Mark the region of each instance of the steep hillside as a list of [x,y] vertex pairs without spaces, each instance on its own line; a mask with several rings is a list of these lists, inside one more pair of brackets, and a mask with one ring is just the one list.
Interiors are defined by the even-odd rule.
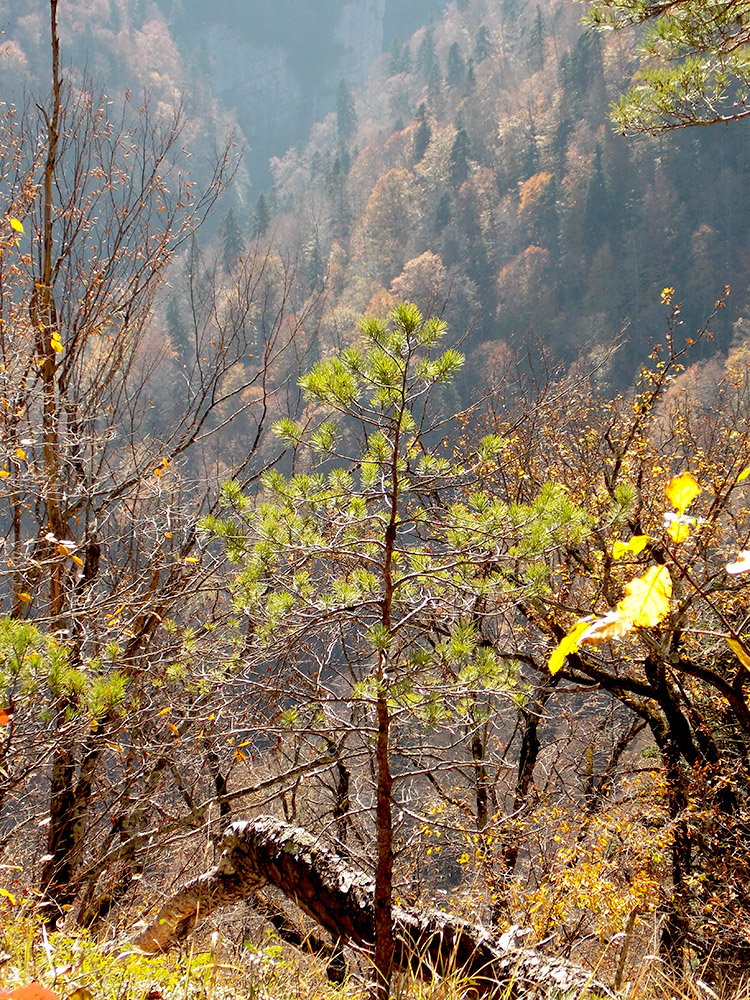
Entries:
[[306,257],[311,286],[327,286],[329,307],[323,323],[323,339],[334,340],[361,311],[380,311],[403,296],[444,312],[456,334],[468,333],[467,348],[475,353],[470,380],[508,343],[542,342],[567,361],[613,343],[623,329],[626,343],[612,375],[616,382],[627,379],[662,332],[661,288],[674,285],[681,300],[686,334],[699,325],[726,283],[733,285],[732,306],[718,317],[710,350],[728,348],[733,322],[747,308],[748,260],[746,183],[748,131],[743,127],[671,133],[657,139],[627,139],[613,133],[607,110],[639,67],[634,34],[603,37],[582,32],[580,5],[563,0],[541,2],[465,0],[383,56],[351,106],[314,127],[306,147],[293,149],[273,163],[275,219],[269,229]]

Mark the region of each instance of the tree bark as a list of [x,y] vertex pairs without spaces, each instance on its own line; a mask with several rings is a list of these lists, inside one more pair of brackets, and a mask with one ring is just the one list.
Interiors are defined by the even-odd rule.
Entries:
[[[266,815],[255,820],[232,823],[225,836],[222,855],[214,868],[183,886],[163,905],[151,923],[134,938],[133,945],[150,954],[165,950],[189,935],[198,921],[221,907],[251,898],[266,883],[279,888],[333,937],[373,955],[375,940],[375,886],[373,878],[348,866],[340,856],[321,845],[312,833]],[[558,958],[545,956],[533,950],[508,947],[502,937],[443,912],[419,913],[394,906],[395,965],[429,977],[455,973],[472,978],[486,991],[501,989],[525,999],[561,997],[565,995],[607,997],[613,994],[584,969]]]

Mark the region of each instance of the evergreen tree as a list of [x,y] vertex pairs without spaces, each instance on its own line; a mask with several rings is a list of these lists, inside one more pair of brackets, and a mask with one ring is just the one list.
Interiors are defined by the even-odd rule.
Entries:
[[423,158],[431,140],[432,135],[432,131],[427,118],[426,106],[423,102],[418,108],[417,117],[420,123],[414,137],[413,156],[416,164]]
[[182,317],[177,297],[173,295],[168,301],[165,318],[167,332],[171,346],[180,361],[184,363],[188,358],[191,346],[188,327]]
[[319,239],[316,235],[311,245],[308,249],[306,265],[307,278],[309,287],[311,293],[318,291],[322,288],[324,282],[326,271],[326,264],[320,249]]
[[460,87],[464,82],[466,71],[466,65],[458,42],[454,42],[449,49],[447,65],[447,72],[446,81],[451,86]]
[[444,192],[440,198],[435,212],[434,229],[436,233],[441,233],[449,223],[451,218],[451,199],[448,192]]
[[428,81],[433,76],[437,66],[437,58],[435,50],[433,30],[430,24],[425,30],[424,34],[419,46],[416,65],[418,72],[422,74],[423,78]]
[[356,130],[358,119],[352,95],[346,82],[343,78],[339,84],[336,97],[336,122],[338,139],[345,148],[350,142]]
[[460,127],[457,132],[451,149],[450,156],[451,179],[455,187],[459,187],[465,181],[468,176],[469,168],[468,162],[470,149],[468,136],[464,128]]
[[242,255],[244,250],[244,242],[234,209],[230,207],[222,220],[220,231],[222,243],[222,261],[224,270],[228,275],[233,271]]
[[267,200],[262,191],[257,200],[255,208],[253,233],[254,237],[265,236],[270,225],[271,215]]
[[750,7],[747,0],[596,0],[588,15],[589,21],[598,27],[614,28],[646,24],[644,51],[653,64],[643,68],[643,82],[628,91],[613,113],[614,120],[625,130],[652,133],[691,125],[724,122],[748,116],[747,91],[750,81],[750,65],[746,53]]
[[611,240],[613,221],[613,203],[604,171],[601,145],[597,143],[591,172],[588,183],[584,211],[584,217],[585,237],[589,254],[592,255],[607,239]]
[[410,68],[410,54],[408,42],[402,45],[398,36],[394,36],[390,52],[389,61],[389,75],[393,76],[402,73],[408,73]]
[[475,39],[474,50],[474,58],[476,63],[480,63],[493,54],[493,50],[489,30],[486,25],[482,24],[477,31]]
[[536,12],[529,36],[528,53],[531,65],[534,70],[542,70],[545,60],[545,40],[546,34],[543,14],[540,6],[537,3]]

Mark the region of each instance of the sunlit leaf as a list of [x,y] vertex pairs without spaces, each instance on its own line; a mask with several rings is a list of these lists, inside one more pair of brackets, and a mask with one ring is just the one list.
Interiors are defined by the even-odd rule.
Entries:
[[0,725],[6,725],[10,724],[13,714],[4,709],[0,709]]
[[16,218],[10,217],[10,224],[12,229],[22,234],[24,233],[24,228],[22,223]]
[[579,640],[580,645],[588,644],[593,645],[621,637],[634,628],[633,620],[623,616],[617,611],[611,611],[606,615],[590,624]]
[[673,521],[667,528],[667,532],[672,539],[676,544],[680,544],[686,540],[691,534],[691,530],[688,524],[678,521]]
[[682,514],[690,503],[696,498],[701,491],[701,488],[695,478],[687,472],[673,478],[666,486],[665,491],[667,498],[672,505]]
[[662,621],[669,612],[669,603],[672,593],[672,581],[668,569],[663,566],[652,566],[641,576],[629,582],[625,588],[626,596],[617,604],[616,609],[622,618],[629,618],[637,627],[651,627]]
[[15,897],[7,890],[3,888],[0,888],[0,897],[6,898],[12,906],[17,905],[17,901]]
[[84,562],[80,557],[76,555],[72,555],[71,558],[73,562],[77,564],[80,568],[84,567]]
[[590,620],[581,620],[574,627],[561,641],[550,657],[548,663],[549,669],[551,674],[557,673],[563,666],[567,657],[576,651],[579,647],[580,636],[586,631],[590,624]]
[[18,599],[25,603],[30,603],[32,600],[32,596],[25,592],[19,592],[17,595]]
[[726,641],[729,646],[743,665],[750,670],[750,655],[745,648],[739,641],[727,637]]
[[614,559],[620,559],[629,552],[637,556],[645,548],[649,541],[649,536],[645,535],[637,535],[632,537],[627,542],[617,541],[613,544],[612,555]]
[[741,482],[750,476],[750,467],[743,470],[738,476],[736,482]]
[[739,552],[736,562],[727,564],[725,568],[727,573],[733,575],[744,574],[742,573],[750,572],[750,550],[743,550]]
[[16,457],[21,461],[26,461],[26,456],[25,451],[21,448],[16,448],[15,453]]

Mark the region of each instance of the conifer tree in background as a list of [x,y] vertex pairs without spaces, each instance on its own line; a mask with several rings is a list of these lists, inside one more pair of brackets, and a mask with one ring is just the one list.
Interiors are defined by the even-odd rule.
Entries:
[[224,216],[221,226],[222,254],[222,260],[225,273],[229,275],[233,272],[244,250],[244,244],[241,232],[234,210],[231,206]]
[[353,98],[346,81],[342,79],[339,84],[336,97],[336,118],[337,136],[343,147],[347,147],[355,133],[358,120]]
[[415,163],[421,162],[426,152],[432,137],[432,131],[429,123],[427,119],[427,113],[425,104],[421,103],[417,111],[417,118],[420,123],[415,134],[414,139],[413,154]]
[[254,236],[265,236],[269,229],[271,218],[271,214],[268,202],[262,191],[256,202],[254,217]]
[[458,42],[454,42],[451,46],[448,53],[446,82],[451,86],[461,86],[464,82],[466,74],[466,64],[462,54],[460,46]]

